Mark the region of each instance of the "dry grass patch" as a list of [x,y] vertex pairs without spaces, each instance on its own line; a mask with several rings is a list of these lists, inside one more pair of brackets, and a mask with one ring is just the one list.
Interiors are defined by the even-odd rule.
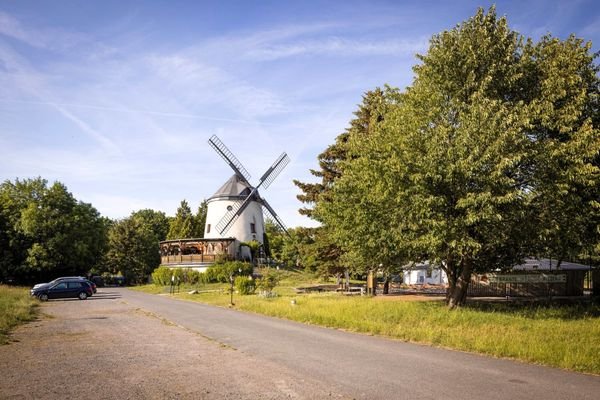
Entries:
[[4,285],[0,285],[0,344],[5,344],[9,342],[8,336],[10,331],[18,325],[36,319],[38,301],[30,296],[29,289],[21,287],[12,287]]

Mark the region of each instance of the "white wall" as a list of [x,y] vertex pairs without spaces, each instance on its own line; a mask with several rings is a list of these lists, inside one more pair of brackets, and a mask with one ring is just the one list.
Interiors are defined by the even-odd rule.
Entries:
[[[208,201],[207,208],[207,216],[204,234],[204,238],[228,238],[232,237],[236,239],[235,250],[236,255],[240,248],[240,242],[246,242],[255,240],[263,244],[264,222],[262,208],[261,204],[255,201],[250,202],[244,211],[233,224],[228,231],[221,235],[217,230],[216,226],[228,211],[226,207],[230,206],[234,207],[237,202],[235,200],[221,199],[217,198]],[[241,258],[250,258],[250,250],[245,246],[241,248],[242,253]],[[255,229],[256,233],[251,233],[251,223],[255,223]],[[211,232],[207,232],[209,223]]]
[[444,271],[440,269],[433,269],[432,272],[431,277],[427,277],[427,269],[416,269],[414,270],[408,270],[404,271],[404,275],[403,282],[410,285],[419,284],[447,284],[447,279],[446,275]]

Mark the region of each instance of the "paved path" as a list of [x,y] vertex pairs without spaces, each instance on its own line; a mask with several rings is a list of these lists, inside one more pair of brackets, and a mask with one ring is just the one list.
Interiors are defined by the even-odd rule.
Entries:
[[142,309],[243,353],[257,360],[256,368],[260,368],[261,362],[295,372],[298,381],[326,383],[333,393],[342,393],[346,396],[363,399],[505,399],[552,399],[600,399],[600,377],[457,352],[313,326],[189,302],[122,289],[118,289],[125,303]]
[[120,290],[105,288],[86,301],[71,299],[46,302],[41,305],[41,318],[17,328],[10,336],[11,344],[0,346],[0,400],[54,400],[77,399],[112,400],[168,400],[239,400],[320,399],[327,398],[352,399],[352,395],[333,391],[324,380],[298,376],[296,372],[278,364],[223,346],[196,333],[173,324],[154,314],[124,301]]

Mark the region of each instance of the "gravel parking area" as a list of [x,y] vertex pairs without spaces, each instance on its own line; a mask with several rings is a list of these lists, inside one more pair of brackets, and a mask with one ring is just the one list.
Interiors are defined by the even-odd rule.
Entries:
[[296,376],[284,367],[261,360],[172,323],[127,303],[117,291],[105,288],[86,301],[72,300],[49,301],[41,306],[42,315],[38,320],[18,328],[13,334],[11,343],[0,347],[0,399],[218,399],[349,398],[338,393],[331,393],[324,383]]

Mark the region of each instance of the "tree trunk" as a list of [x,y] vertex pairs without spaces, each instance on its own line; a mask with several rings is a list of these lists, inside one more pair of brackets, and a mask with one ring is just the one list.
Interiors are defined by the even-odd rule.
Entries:
[[472,268],[471,259],[466,258],[461,261],[460,275],[449,278],[449,286],[446,297],[448,306],[451,309],[463,306],[466,300],[469,283],[471,278]]
[[389,294],[390,277],[386,276],[383,287],[383,294]]
[[458,267],[455,265],[453,256],[450,254],[448,254],[445,263],[442,263],[442,267],[445,271],[447,276],[448,282],[448,287],[446,291],[446,303],[449,304],[451,295],[453,293],[455,288],[458,270]]

